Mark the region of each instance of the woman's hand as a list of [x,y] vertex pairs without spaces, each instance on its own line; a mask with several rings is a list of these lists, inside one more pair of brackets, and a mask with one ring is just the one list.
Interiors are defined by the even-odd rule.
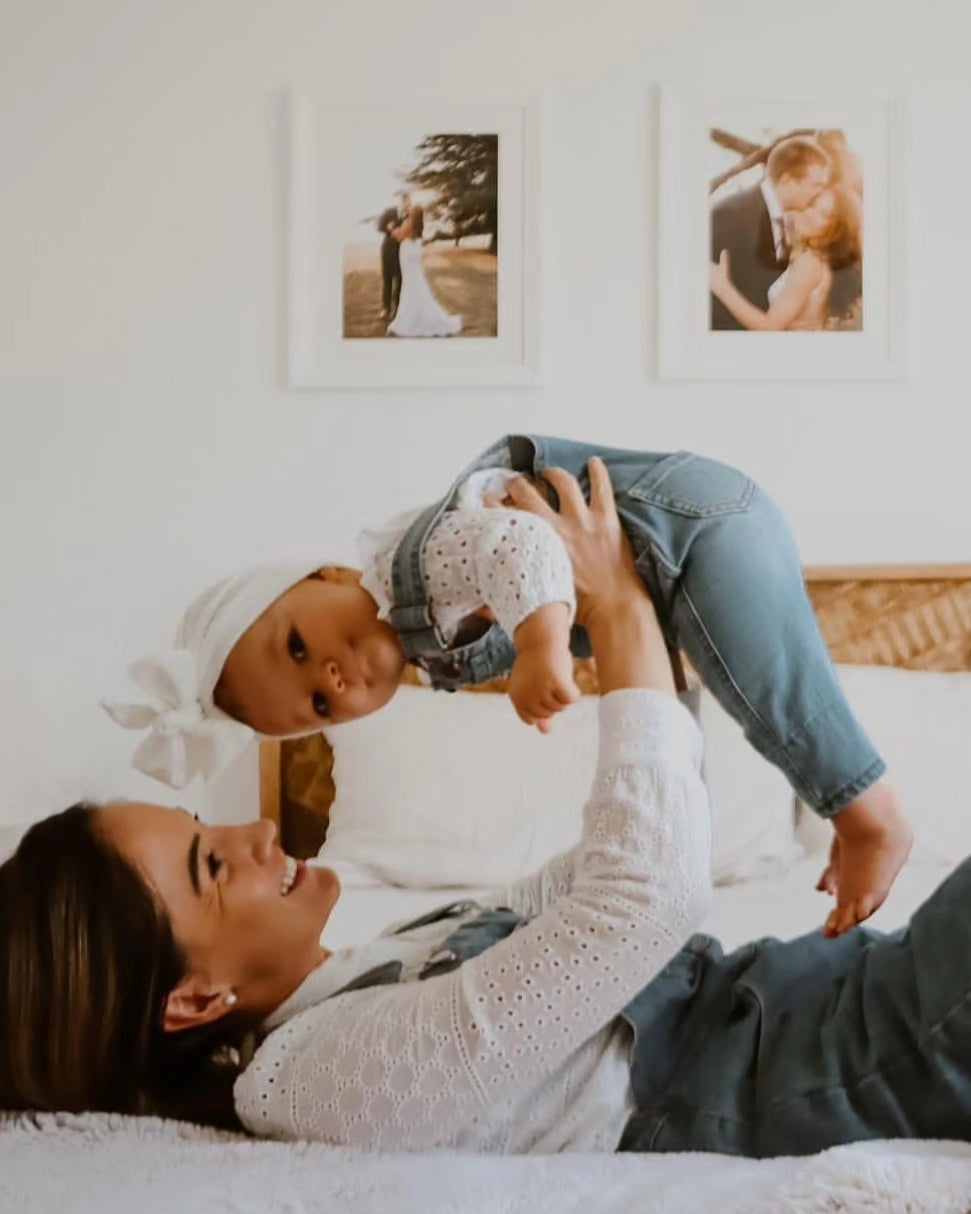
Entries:
[[511,482],[507,489],[516,506],[545,518],[559,534],[572,558],[577,598],[577,619],[588,631],[596,664],[601,695],[628,688],[648,688],[674,694],[675,688],[670,659],[652,601],[636,569],[629,543],[617,516],[611,482],[603,462],[595,457],[588,465],[592,496],[588,507],[576,479],[561,469],[550,469],[544,474],[559,496],[561,510],[557,514],[534,487],[521,478]]
[[722,250],[718,262],[710,265],[710,289],[717,298],[721,299],[732,286],[730,275],[730,258],[727,250]]
[[621,600],[646,594],[636,570],[629,543],[619,523],[610,478],[602,461],[595,457],[588,465],[591,501],[587,506],[577,480],[563,469],[551,468],[543,476],[556,490],[560,503],[560,513],[555,512],[538,490],[522,477],[510,482],[507,490],[512,505],[543,517],[560,535],[572,560],[577,598],[577,622],[589,627],[591,617]]

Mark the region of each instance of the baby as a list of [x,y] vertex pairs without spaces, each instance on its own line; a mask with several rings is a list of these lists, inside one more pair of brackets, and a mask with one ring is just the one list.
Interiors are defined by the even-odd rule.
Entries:
[[619,515],[673,651],[680,648],[756,748],[784,772],[796,791],[836,828],[833,852],[818,887],[838,897],[825,931],[840,935],[880,906],[910,849],[911,835],[891,787],[881,780],[885,767],[844,699],[805,592],[798,554],[781,514],[751,480],[734,469],[686,452],[666,455],[609,449],[554,438],[507,436],[467,467],[439,502],[360,539],[362,570],[339,567],[265,569],[218,585],[189,609],[180,631],[181,681],[167,675],[165,662],[136,664],[132,675],[164,705],[156,718],[146,705],[108,706],[116,720],[131,727],[153,726],[136,757],[137,766],[172,783],[212,774],[238,744],[229,737],[240,725],[267,736],[297,736],[374,713],[391,699],[409,662],[422,670],[433,686],[449,690],[508,674],[508,694],[522,720],[543,730],[578,697],[572,657],[589,655],[585,633],[573,625],[575,598],[570,558],[549,521],[516,507],[549,467],[563,467],[588,491],[587,463],[598,457],[611,481]]

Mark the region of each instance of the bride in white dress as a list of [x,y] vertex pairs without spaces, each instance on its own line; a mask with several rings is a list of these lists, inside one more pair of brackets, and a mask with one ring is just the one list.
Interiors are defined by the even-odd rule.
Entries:
[[409,211],[403,223],[391,233],[400,243],[401,288],[397,312],[387,331],[391,335],[404,338],[455,336],[462,328],[462,316],[447,313],[435,298],[425,272],[421,239],[423,231],[423,212],[421,207],[415,205]]

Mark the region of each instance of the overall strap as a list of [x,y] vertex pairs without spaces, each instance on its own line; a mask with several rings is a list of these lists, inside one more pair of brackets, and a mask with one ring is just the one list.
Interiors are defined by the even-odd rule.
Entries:
[[403,967],[402,962],[396,960],[382,964],[367,971],[349,982],[334,993],[331,998],[344,993],[367,988],[372,986],[399,983]]
[[509,439],[503,438],[493,444],[465,469],[455,480],[444,497],[420,513],[410,526],[397,546],[392,563],[392,589],[393,605],[388,620],[401,641],[407,660],[414,662],[419,656],[443,652],[447,650],[434,624],[429,606],[424,571],[424,549],[429,535],[441,519],[462,483],[477,469],[494,465],[510,466]]
[[437,503],[427,508],[414,520],[398,544],[394,554],[392,569],[393,606],[390,613],[389,622],[401,641],[407,660],[412,661],[423,653],[442,651],[444,647],[432,620],[424,576],[424,546],[430,533],[440,520],[451,498],[451,493]]
[[[467,960],[481,953],[513,932],[527,920],[506,906],[483,910],[473,900],[449,904],[398,928],[391,934],[400,934],[410,929],[465,914],[479,908],[479,914],[467,919],[442,941],[433,954],[428,957],[417,976],[420,981],[450,972]],[[392,960],[372,968],[345,985],[330,997],[374,986],[400,983],[404,964],[399,960]]]
[[454,901],[436,908],[416,918],[396,927],[390,934],[397,935],[449,918],[454,918],[480,908],[480,904],[474,900],[467,899]]

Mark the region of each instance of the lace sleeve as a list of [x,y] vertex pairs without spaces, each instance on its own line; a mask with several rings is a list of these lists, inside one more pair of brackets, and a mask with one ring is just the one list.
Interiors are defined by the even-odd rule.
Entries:
[[493,892],[478,900],[485,905],[509,907],[525,917],[531,918],[541,913],[557,899],[570,892],[579,870],[585,845],[581,842],[570,849],[556,855],[537,871]]
[[710,837],[707,798],[699,776],[701,740],[691,716],[674,699],[648,691],[618,691],[600,701],[601,744],[595,785],[585,810],[582,843],[569,893],[555,898],[537,918],[451,973],[429,980],[348,993],[306,1010],[270,1034],[236,1085],[237,1108],[245,1126],[260,1135],[321,1140],[367,1149],[413,1150],[462,1145],[482,1120],[500,1123],[598,1031],[608,1025],[634,995],[666,964],[703,919],[710,901],[709,864]]

